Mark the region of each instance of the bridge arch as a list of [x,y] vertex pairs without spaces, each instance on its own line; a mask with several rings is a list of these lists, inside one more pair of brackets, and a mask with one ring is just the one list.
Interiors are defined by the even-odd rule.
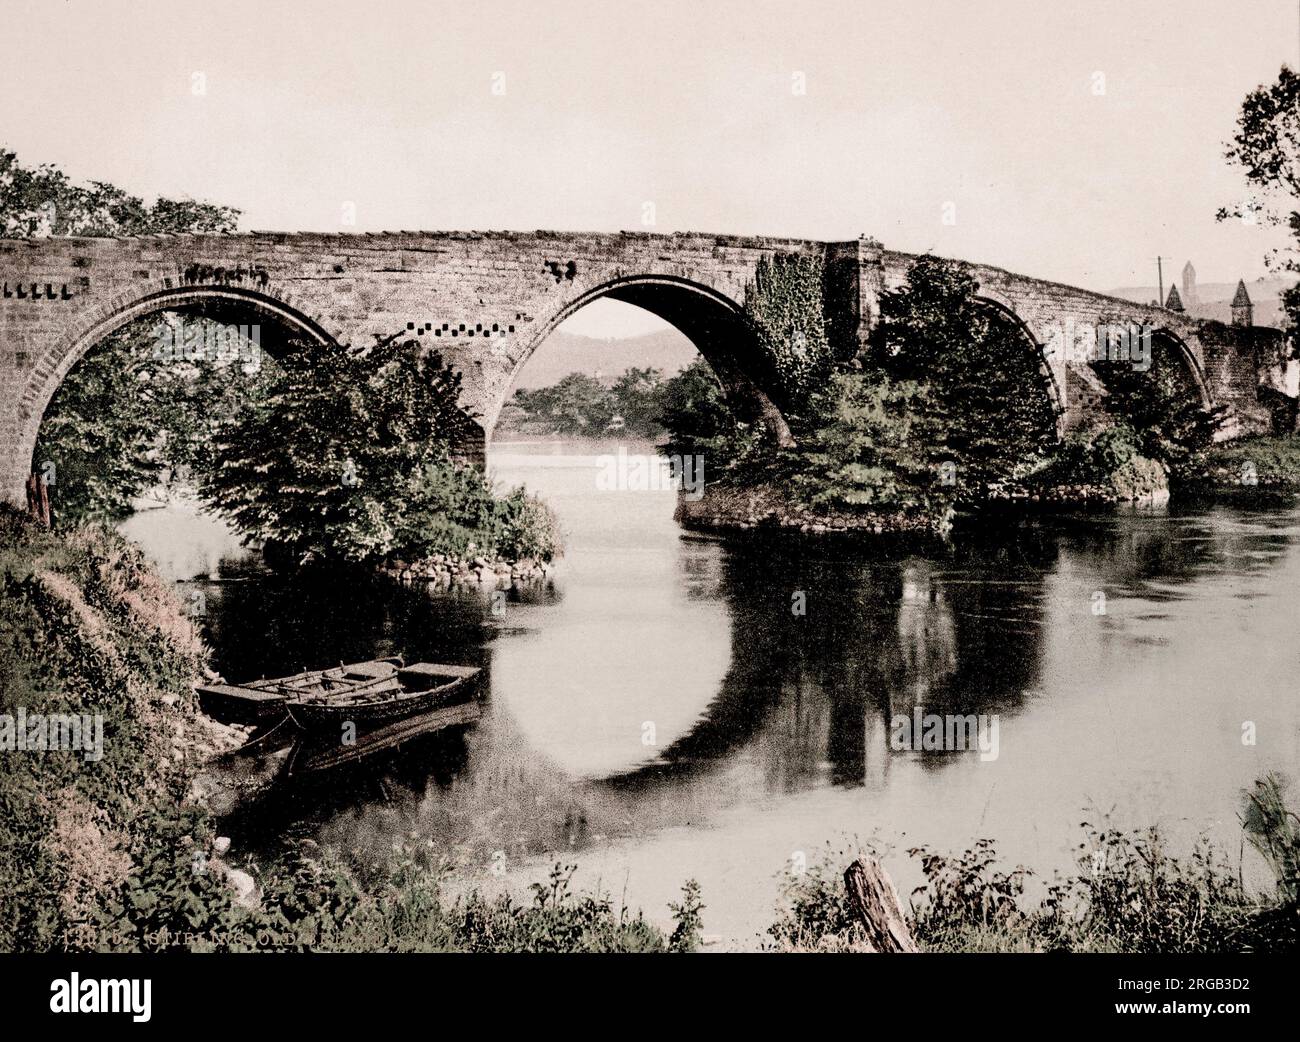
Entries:
[[1047,391],[1055,416],[1058,436],[1062,433],[1066,415],[1066,400],[1061,378],[1048,355],[1046,347],[1034,334],[1029,326],[1016,311],[1010,301],[995,292],[981,289],[975,299],[985,310],[1010,324],[1032,347],[1039,364],[1040,370],[1046,381]]
[[[562,305],[538,326],[514,362],[502,392],[502,406],[526,363],[562,323],[584,307],[604,297],[631,304],[653,314],[681,332],[694,346],[716,375],[728,399],[742,416],[767,424],[781,439],[789,439],[789,430],[783,415],[751,370],[759,357],[753,334],[745,318],[741,304],[729,296],[702,283],[672,274],[619,275],[590,289]],[[497,423],[493,416],[488,438]]]
[[1214,409],[1214,402],[1204,370],[1196,354],[1180,336],[1167,327],[1160,327],[1153,331],[1151,348],[1154,362],[1155,351],[1159,348],[1165,350],[1172,361],[1181,368],[1198,395],[1202,406],[1207,410]]
[[272,292],[225,284],[198,284],[159,288],[140,294],[123,294],[99,308],[53,345],[33,371],[20,399],[21,424],[16,457],[21,473],[10,476],[10,497],[16,502],[22,502],[24,481],[31,469],[39,430],[51,400],[73,367],[98,343],[135,320],[167,312],[196,315],[233,324],[257,324],[264,331],[262,347],[274,354],[288,338],[298,338],[321,345],[333,339],[320,323]]

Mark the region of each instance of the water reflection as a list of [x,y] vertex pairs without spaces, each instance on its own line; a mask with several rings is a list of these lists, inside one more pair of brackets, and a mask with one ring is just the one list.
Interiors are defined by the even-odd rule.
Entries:
[[[291,828],[346,848],[381,851],[412,832],[480,869],[502,851],[525,877],[559,850],[581,852],[580,864],[641,878],[630,903],[660,906],[659,880],[714,875],[713,913],[738,930],[767,915],[771,877],[793,848],[865,828],[910,834],[939,847],[961,847],[980,834],[997,836],[1006,854],[1047,871],[1068,864],[1083,805],[1123,806],[1138,824],[1160,819],[1187,838],[1207,830],[1234,844],[1236,789],[1269,768],[1293,769],[1300,759],[1293,621],[1300,607],[1300,511],[1219,506],[1161,513],[1113,513],[989,523],[951,552],[899,557],[818,541],[715,540],[682,533],[672,521],[672,496],[655,493],[595,494],[591,460],[522,461],[497,468],[540,489],[569,526],[569,553],[553,587],[514,593],[502,620],[477,591],[433,596],[356,576],[277,577],[224,570],[225,582],[202,583],[218,668],[233,681],[391,654],[484,667],[491,691],[477,726],[410,745],[378,761],[274,795],[233,823],[240,842],[264,846]],[[918,706],[940,714],[1000,714],[1001,756],[986,764],[974,754],[891,750],[889,720]],[[1257,746],[1240,741],[1246,719],[1259,729]]]

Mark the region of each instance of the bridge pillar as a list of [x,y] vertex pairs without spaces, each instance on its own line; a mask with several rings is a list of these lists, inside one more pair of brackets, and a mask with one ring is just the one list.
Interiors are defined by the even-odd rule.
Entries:
[[865,349],[879,312],[879,298],[885,287],[883,249],[879,243],[865,235],[851,242],[828,243],[825,256],[825,281],[824,292],[828,337],[836,359],[847,361],[857,356]]

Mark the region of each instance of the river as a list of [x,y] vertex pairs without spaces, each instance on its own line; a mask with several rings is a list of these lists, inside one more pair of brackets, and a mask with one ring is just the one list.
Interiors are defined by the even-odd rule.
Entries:
[[[857,837],[878,840],[905,896],[918,877],[908,846],[957,851],[987,835],[1010,865],[1023,862],[1041,875],[1074,867],[1083,822],[1108,812],[1120,827],[1159,823],[1182,848],[1202,834],[1239,857],[1238,792],[1266,771],[1300,765],[1297,622],[1300,617],[1300,508],[1216,505],[1036,518],[991,527],[949,552],[899,558],[806,538],[713,538],[685,533],[673,522],[674,492],[599,490],[596,457],[583,447],[506,444],[493,447],[489,466],[503,483],[524,483],[550,501],[565,526],[567,551],[550,586],[512,594],[501,618],[477,590],[435,595],[381,583],[304,583],[261,573],[200,515],[135,515],[124,528],[182,582],[185,597],[201,591],[218,669],[231,681],[380,655],[481,665],[489,672],[490,698],[477,727],[329,788],[277,804],[274,827],[361,852],[430,840],[461,866],[453,886],[522,892],[557,860],[578,864],[577,885],[599,887],[663,924],[685,878],[698,879],[706,906],[704,928],[718,948],[756,948],[773,917],[782,871]],[[891,749],[890,720],[919,704],[929,713],[997,716],[997,755]],[[256,848],[260,838],[248,825],[235,842]]]

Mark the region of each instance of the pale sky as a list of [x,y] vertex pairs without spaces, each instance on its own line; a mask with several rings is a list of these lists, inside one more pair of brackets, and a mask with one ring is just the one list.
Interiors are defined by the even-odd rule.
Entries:
[[[53,162],[78,179],[101,178],[143,195],[187,195],[243,208],[245,229],[304,230],[501,229],[642,230],[646,203],[653,203],[656,229],[848,239],[868,232],[892,248],[957,256],[1098,290],[1155,282],[1155,256],[1166,256],[1166,280],[1191,258],[1203,282],[1260,276],[1269,233],[1237,223],[1216,224],[1214,210],[1244,197],[1244,181],[1221,156],[1245,92],[1300,61],[1299,0],[1001,0],[839,0],[835,2],[480,2],[340,3],[0,0],[7,38],[0,70],[0,139],[27,163]],[[348,202],[355,203],[355,225],[341,223]],[[956,224],[942,223],[948,202],[955,204]]]

